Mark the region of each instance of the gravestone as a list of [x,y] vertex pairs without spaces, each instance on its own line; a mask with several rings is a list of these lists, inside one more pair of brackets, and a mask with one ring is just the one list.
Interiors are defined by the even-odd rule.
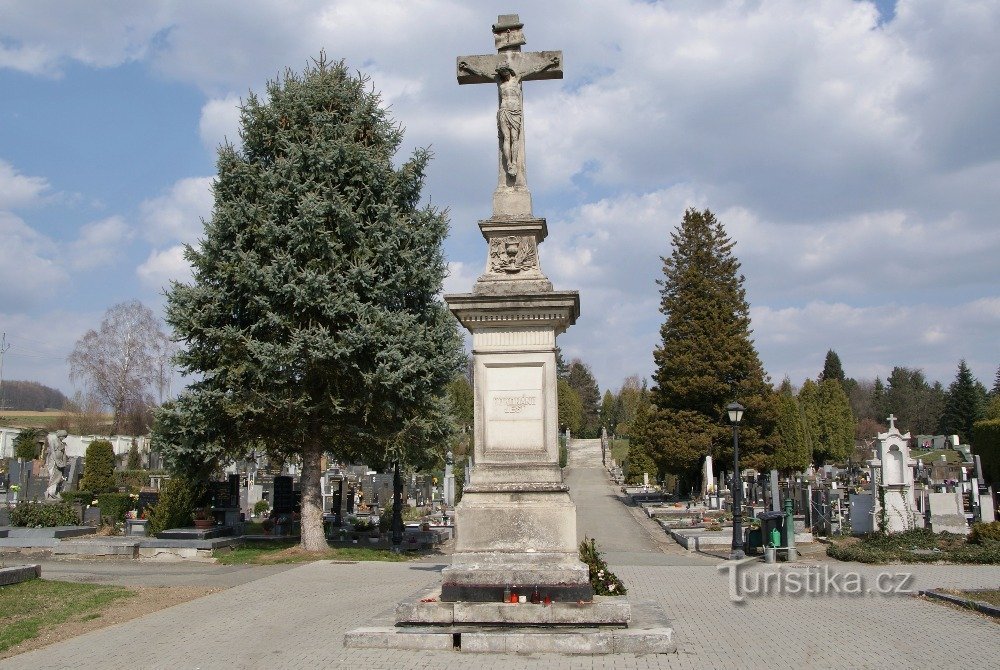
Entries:
[[714,492],[715,488],[712,455],[707,455],[703,463],[702,474],[702,497],[706,498]]
[[292,477],[279,475],[274,477],[273,488],[273,496],[272,509],[277,514],[290,514],[294,511],[295,503]]
[[929,513],[931,529],[934,533],[947,532],[964,535],[968,534],[969,530],[965,516],[962,510],[961,492],[947,492],[945,493],[932,493],[928,494]]
[[141,518],[145,511],[148,514],[157,505],[159,497],[159,493],[156,491],[141,490],[138,495],[137,508],[137,512]]
[[911,438],[910,433],[902,434],[895,425],[896,416],[888,416],[889,428],[887,432],[878,434],[874,458],[870,460],[872,493],[876,506],[875,515],[886,527],[878,529],[887,532],[901,532],[922,526],[922,520],[916,511],[913,473],[917,462],[910,457],[909,443]]
[[875,532],[873,515],[875,504],[873,494],[849,494],[849,519],[853,535],[860,535]]

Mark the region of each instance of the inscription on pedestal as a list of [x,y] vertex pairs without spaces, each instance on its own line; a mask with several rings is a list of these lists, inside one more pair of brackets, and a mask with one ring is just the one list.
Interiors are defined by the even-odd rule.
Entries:
[[535,451],[544,450],[544,418],[542,394],[543,368],[539,366],[487,367],[486,416],[487,420],[486,451]]

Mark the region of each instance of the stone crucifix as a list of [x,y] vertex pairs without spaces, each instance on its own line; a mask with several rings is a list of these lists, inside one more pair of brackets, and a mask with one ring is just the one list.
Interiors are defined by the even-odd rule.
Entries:
[[500,15],[493,29],[498,54],[465,56],[457,58],[457,79],[459,84],[495,83],[498,88],[498,108],[497,117],[499,148],[499,168],[497,194],[494,199],[494,215],[530,215],[531,211],[525,173],[522,82],[547,79],[562,79],[562,51],[520,52],[525,41],[518,15]]

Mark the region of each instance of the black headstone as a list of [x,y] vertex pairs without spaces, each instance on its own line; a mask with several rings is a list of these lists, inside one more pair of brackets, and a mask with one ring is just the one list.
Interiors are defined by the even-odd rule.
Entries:
[[294,511],[295,504],[293,486],[293,479],[289,476],[275,476],[273,486],[273,509],[275,513],[282,514],[288,514]]
[[144,511],[149,512],[158,502],[159,492],[140,492],[138,495],[137,509],[141,518]]

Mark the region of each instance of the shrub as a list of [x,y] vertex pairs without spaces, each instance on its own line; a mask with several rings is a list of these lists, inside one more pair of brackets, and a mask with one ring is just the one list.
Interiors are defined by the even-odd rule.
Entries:
[[99,494],[97,498],[102,517],[110,517],[113,521],[118,522],[124,521],[126,512],[132,508],[132,500],[130,495],[125,493],[106,493]]
[[628,590],[621,581],[608,567],[602,555],[597,549],[595,540],[586,538],[580,545],[580,557],[583,562],[588,565],[591,585],[596,595],[624,596]]
[[568,449],[566,445],[563,441],[560,441],[559,450],[559,464],[560,468],[565,468],[568,463]]
[[181,477],[171,477],[160,490],[157,504],[152,509],[149,515],[149,533],[154,535],[170,528],[187,527],[192,525],[192,513],[198,501],[197,493],[192,485],[185,479]]
[[83,474],[80,484],[81,489],[89,490],[96,494],[116,492],[118,488],[114,472],[115,458],[112,445],[108,440],[96,440],[88,446],[86,453]]
[[133,440],[128,452],[127,459],[127,464],[126,466],[128,470],[137,470],[141,469],[141,460],[136,442]]
[[143,469],[129,469],[114,472],[117,488],[124,489],[126,493],[138,493],[140,489],[148,485],[150,471]]
[[977,523],[973,524],[969,540],[970,543],[979,544],[1000,543],[1000,521],[996,521],[989,523]]
[[253,511],[254,516],[260,516],[268,512],[270,508],[268,501],[263,499],[258,501],[254,504]]
[[356,519],[354,522],[354,530],[357,532],[368,532],[375,529],[376,526],[368,520],[364,519]]
[[79,520],[72,506],[65,502],[51,503],[43,503],[21,502],[10,511],[10,522],[12,526],[31,527],[50,527],[79,525]]
[[378,521],[378,528],[380,532],[384,533],[389,531],[391,527],[394,504],[390,503],[381,510]]
[[37,459],[40,455],[40,450],[38,440],[43,435],[41,430],[30,428],[22,430],[14,439],[13,444],[16,459],[29,460]]
[[85,506],[89,506],[95,498],[94,493],[89,491],[64,491],[60,493],[63,500],[67,503],[71,505],[76,502],[78,502]]

